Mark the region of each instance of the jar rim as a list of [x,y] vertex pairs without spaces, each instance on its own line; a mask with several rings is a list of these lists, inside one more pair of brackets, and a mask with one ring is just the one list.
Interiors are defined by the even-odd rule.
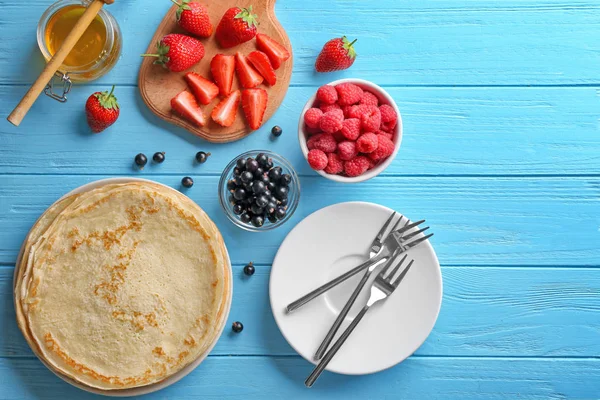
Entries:
[[[106,30],[106,39],[103,49],[99,58],[84,65],[76,67],[70,66],[68,71],[60,71],[66,74],[84,74],[92,72],[97,64],[101,63],[106,60],[109,56],[115,40],[114,34],[115,28],[109,13],[102,8],[98,14],[104,25]],[[59,10],[65,7],[73,5],[78,5],[86,8],[89,2],[88,0],[58,0],[49,7],[40,18],[37,28],[37,39],[38,45],[45,59],[49,59],[53,57],[48,48],[45,39],[45,33],[46,25]],[[65,69],[64,64],[60,69]]]

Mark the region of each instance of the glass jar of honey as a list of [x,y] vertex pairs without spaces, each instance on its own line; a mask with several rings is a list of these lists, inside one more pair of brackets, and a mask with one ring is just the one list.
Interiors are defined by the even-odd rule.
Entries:
[[[87,82],[99,78],[111,70],[118,60],[121,52],[122,44],[121,31],[114,17],[103,8],[95,18],[65,60],[57,75],[63,84],[63,91],[68,92],[71,82]],[[60,47],[65,39],[85,10],[91,0],[59,0],[48,8],[41,18],[37,28],[37,42],[44,57],[48,61]],[[66,93],[60,94],[52,91],[55,82],[51,82],[45,93],[61,101],[66,101]]]

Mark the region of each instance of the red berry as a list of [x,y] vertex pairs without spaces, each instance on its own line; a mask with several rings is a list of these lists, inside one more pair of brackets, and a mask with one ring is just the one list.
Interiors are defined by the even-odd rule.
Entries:
[[142,54],[142,57],[156,57],[155,64],[162,65],[173,72],[181,72],[191,67],[202,59],[205,53],[204,46],[198,39],[182,34],[168,34],[161,39],[157,46],[157,53],[153,54]]
[[315,148],[315,143],[317,143],[317,142],[323,134],[324,133],[318,133],[312,136],[308,139],[306,144],[308,149],[311,150]]
[[357,149],[356,148],[356,143],[352,141],[346,141],[338,143],[338,148],[337,152],[339,156],[340,159],[346,161],[346,160],[350,160],[356,157],[358,153]]
[[346,118],[356,118],[361,119],[362,115],[367,114],[369,106],[363,105],[352,105],[354,106],[349,106],[348,112],[347,113]]
[[380,131],[376,132],[378,135],[382,135],[386,137],[390,140],[392,141],[394,140],[394,136],[393,133],[389,133],[384,131]]
[[317,91],[316,97],[321,103],[326,104],[335,104],[338,100],[338,95],[336,90],[334,86],[328,85],[322,85]]
[[173,0],[174,3],[179,6],[179,7],[176,13],[176,18],[180,27],[190,33],[197,36],[207,38],[211,36],[213,31],[213,27],[210,21],[209,15],[207,7],[200,3],[195,1],[183,0],[179,4],[177,1]]
[[120,111],[117,99],[113,94],[115,87],[114,85],[110,92],[97,92],[91,95],[88,99],[85,107],[88,125],[89,125],[93,133],[98,133],[104,130],[113,124],[117,119],[119,117]]
[[374,133],[368,132],[359,137],[356,143],[357,150],[362,153],[371,153],[377,149],[378,145],[378,136]]
[[374,161],[379,161],[384,159],[392,155],[395,149],[394,143],[384,135],[377,135],[378,143],[377,149],[373,152],[368,154],[369,158]]
[[349,177],[356,177],[362,174],[368,170],[370,163],[368,159],[364,156],[359,156],[351,160],[344,162],[344,170],[345,174]]
[[223,16],[216,29],[215,37],[220,46],[226,48],[230,48],[250,40],[256,36],[258,24],[257,15],[252,13],[252,5],[247,8],[234,7],[227,10]]
[[356,57],[356,53],[352,45],[357,41],[349,42],[347,38],[344,36],[341,38],[336,38],[331,40],[326,43],[318,56],[315,65],[316,72],[328,72],[347,69],[352,65]]
[[393,107],[387,104],[385,104],[379,107],[381,117],[381,129],[387,132],[391,132],[395,127],[397,125],[397,121],[398,117]]
[[320,123],[320,121],[323,116],[323,112],[318,108],[309,108],[304,115],[304,121],[307,126],[311,128],[318,128]]
[[352,118],[344,120],[342,129],[341,130],[342,135],[347,139],[353,141],[357,139],[360,135],[361,131],[361,121],[357,118]]
[[370,92],[365,90],[360,101],[360,104],[367,105],[372,105],[377,106],[379,105],[379,101],[377,97],[377,96]]
[[333,133],[340,130],[343,124],[343,112],[340,119],[340,114],[334,110],[328,112],[324,114],[320,121],[319,125],[322,131],[328,133]]
[[323,169],[327,167],[328,162],[328,158],[326,154],[322,151],[317,149],[313,149],[308,152],[307,159],[309,164],[313,169],[318,171]]
[[363,90],[358,86],[349,82],[345,82],[337,85],[335,87],[338,94],[338,104],[341,106],[350,105],[358,103],[361,99],[363,94]]
[[320,133],[322,133],[322,132],[319,127],[313,128],[309,127],[305,125],[305,131],[307,135],[308,136]]
[[375,106],[364,106],[367,111],[361,117],[361,121],[363,130],[367,132],[375,132],[379,130],[381,123],[381,115],[379,109]]
[[337,104],[320,104],[319,107],[323,112],[324,113],[335,110],[341,110],[340,106]]
[[335,152],[337,148],[337,142],[334,137],[330,134],[324,134],[320,136],[320,138],[315,142],[314,143],[314,148],[320,150],[321,150],[326,153],[328,153]]
[[258,33],[256,36],[256,44],[259,50],[267,54],[274,69],[277,70],[283,62],[290,58],[292,56],[287,49],[282,45],[275,40],[268,36],[264,34]]
[[341,131],[338,131],[332,134],[332,135],[336,141],[337,143],[347,140],[344,135],[343,135]]
[[325,172],[329,174],[338,174],[343,172],[344,170],[344,166],[343,162],[336,153],[330,153],[326,156],[328,156],[328,163],[324,171]]

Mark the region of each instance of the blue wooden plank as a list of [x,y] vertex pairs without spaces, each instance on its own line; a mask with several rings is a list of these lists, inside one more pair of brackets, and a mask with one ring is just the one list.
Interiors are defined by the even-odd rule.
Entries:
[[[435,175],[466,174],[473,175],[600,174],[600,126],[597,119],[600,106],[600,91],[596,88],[535,88],[457,88],[389,88],[390,93],[397,101],[404,118],[404,139],[398,156],[384,174],[391,175]],[[7,123],[0,123],[0,173],[31,173],[130,174],[133,157],[140,151],[150,156],[157,151],[165,151],[167,160],[159,166],[148,166],[141,175],[152,173],[179,174],[219,174],[228,161],[243,152],[252,149],[267,148],[288,158],[301,174],[314,176],[304,159],[297,141],[297,123],[304,104],[315,88],[292,88],[275,116],[261,129],[245,139],[231,144],[209,144],[182,129],[163,122],[153,115],[141,101],[136,87],[118,87],[117,93],[121,106],[121,117],[115,125],[99,135],[90,134],[84,118],[83,105],[90,92],[107,89],[107,87],[76,87],[65,105],[46,98],[39,99],[19,129]],[[0,110],[10,110],[21,88],[0,86]],[[200,167],[193,163],[194,154],[201,149],[212,152],[213,157]],[[271,140],[270,127],[279,124],[285,132],[278,140]]]
[[[422,356],[438,356],[533,357],[538,356],[561,357],[600,357],[600,344],[597,337],[600,326],[600,271],[591,269],[534,268],[491,268],[444,267],[442,271],[444,279],[444,298],[440,316],[432,333],[416,354]],[[243,265],[235,265],[233,274],[234,294],[231,312],[224,332],[211,354],[219,355],[289,356],[297,354],[287,343],[279,331],[272,317],[268,295],[269,266],[257,266],[255,275],[247,277],[242,274]],[[25,357],[33,355],[16,325],[12,301],[12,268],[0,268],[0,333],[0,357]],[[242,334],[231,333],[231,323],[239,320],[245,325]]]
[[[356,0],[308,1],[279,0],[276,5],[277,15],[290,36],[296,57],[292,85],[320,84],[333,77],[349,76],[373,79],[383,84],[432,85],[600,84],[597,66],[600,62],[599,39],[600,6],[595,2],[583,1],[565,2],[561,0],[496,2],[491,0],[462,1],[456,0],[440,0],[433,2],[413,2],[405,0],[367,1]],[[35,27],[39,18],[50,3],[44,0],[31,0],[25,9],[18,0],[5,0],[0,18],[4,39],[0,44],[0,62],[3,67],[0,83],[31,83],[41,69],[42,60],[35,42]],[[137,2],[121,2],[108,7],[122,26],[124,41],[123,55],[118,65],[102,82],[111,83],[135,84],[140,63],[139,54],[145,51],[156,27],[168,9],[169,2],[153,2],[151,6]],[[322,45],[328,40],[343,33],[359,39],[357,49],[359,57],[350,71],[326,75],[316,75],[313,71],[314,60]]]
[[[344,376],[326,372],[312,389],[306,389],[302,383],[311,370],[311,364],[300,358],[259,357],[209,357],[193,372],[171,387],[144,397],[146,399],[279,399],[283,398],[302,399],[389,399],[473,400],[508,399],[546,400],[572,399],[587,400],[597,399],[600,392],[600,359],[532,359],[514,358],[498,359],[476,358],[425,358],[413,357],[401,364],[381,373],[364,376]],[[8,400],[43,398],[49,400],[76,399],[98,399],[105,398],[86,393],[63,382],[49,371],[36,359],[0,359],[0,381],[3,385],[2,398]]]
[[[426,178],[380,177],[358,185],[339,184],[319,177],[305,177],[301,178],[302,192],[299,207],[288,223],[270,232],[255,233],[243,231],[228,221],[220,207],[216,194],[218,177],[194,177],[195,186],[185,192],[205,210],[219,227],[229,248],[233,263],[242,264],[252,260],[258,263],[270,263],[285,235],[305,216],[325,206],[345,201],[372,201],[394,208],[412,218],[426,218],[435,233],[433,244],[442,263],[453,265],[561,265],[600,266],[600,213],[600,178]],[[25,235],[35,220],[51,203],[70,190],[102,176],[72,176],[0,175],[0,258],[0,263],[13,263]],[[158,176],[156,180],[176,188],[180,187],[181,176]]]

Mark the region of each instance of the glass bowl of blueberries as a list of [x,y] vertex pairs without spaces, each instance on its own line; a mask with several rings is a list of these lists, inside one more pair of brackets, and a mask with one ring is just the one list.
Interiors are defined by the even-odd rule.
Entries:
[[224,169],[219,184],[219,195],[220,203],[228,218],[236,225],[248,231],[263,231],[273,229],[283,224],[292,216],[298,205],[300,194],[300,186],[299,179],[294,169],[286,159],[274,153],[264,150],[254,150],[243,153],[231,161]]

